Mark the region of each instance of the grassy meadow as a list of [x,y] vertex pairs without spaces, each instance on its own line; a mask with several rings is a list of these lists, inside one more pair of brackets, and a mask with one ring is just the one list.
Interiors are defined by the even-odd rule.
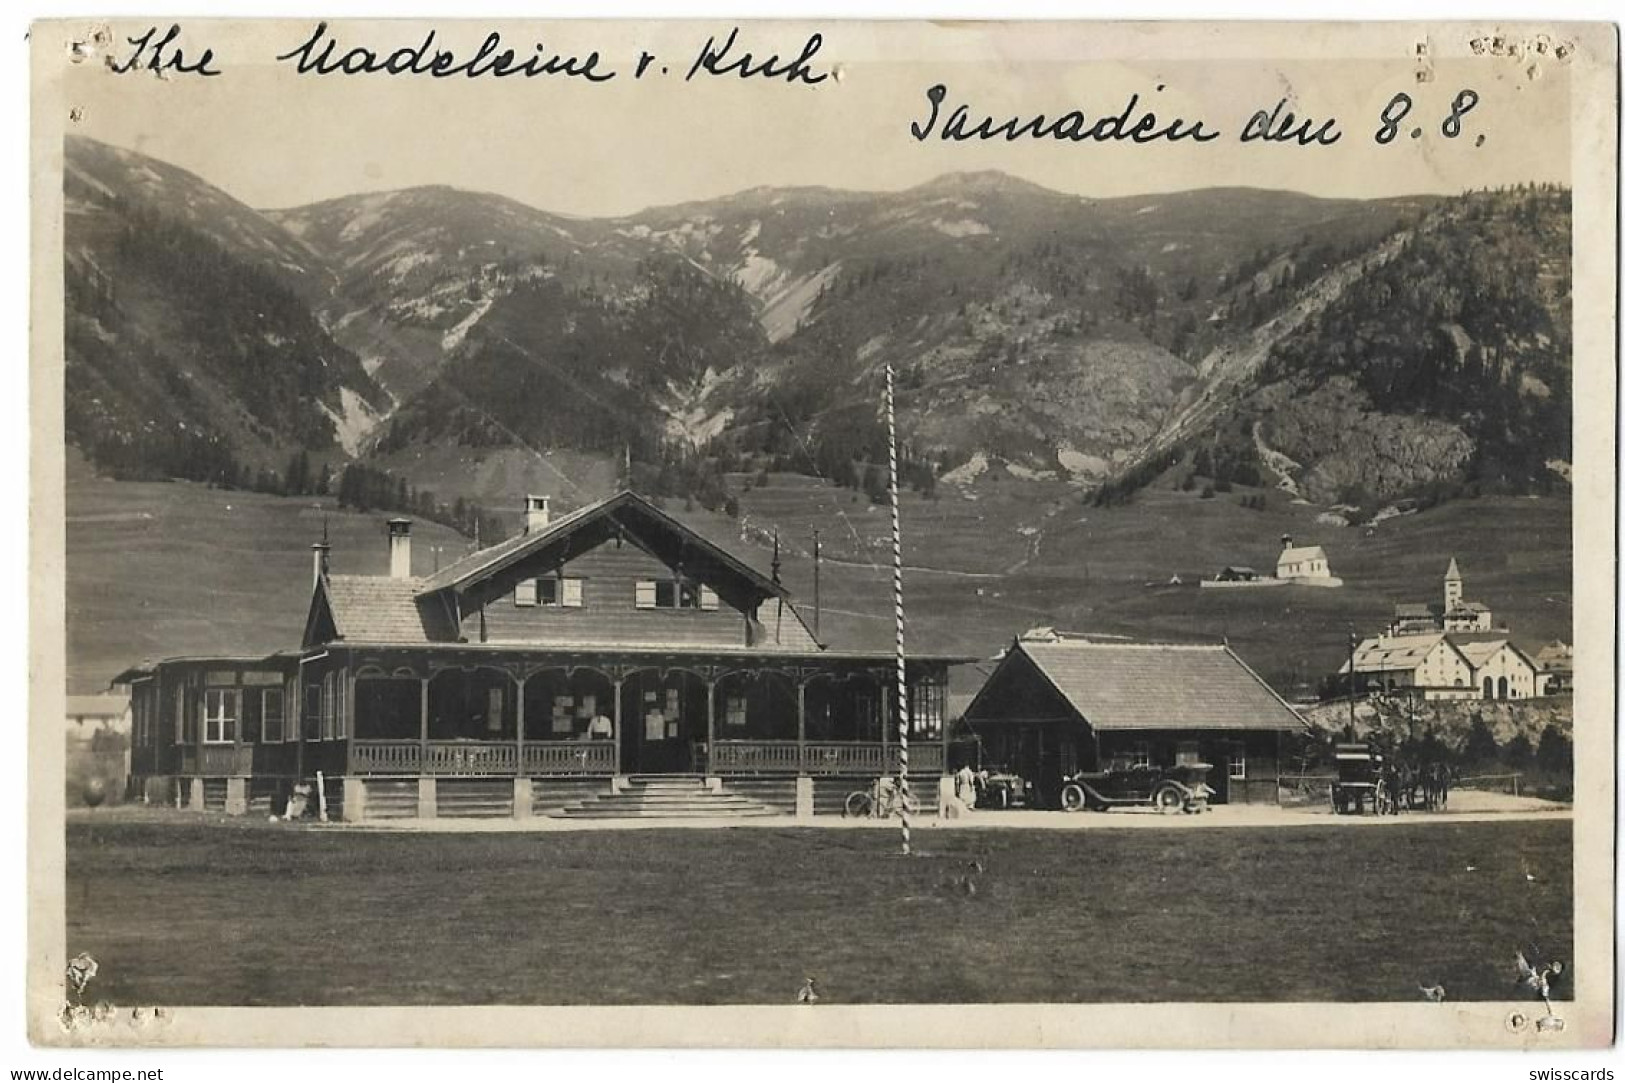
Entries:
[[67,826],[67,952],[90,951],[101,967],[89,997],[121,1005],[788,1004],[809,974],[827,1003],[1291,1001],[1422,1001],[1418,986],[1444,985],[1450,1001],[1513,999],[1515,954],[1572,960],[1571,826],[1568,822],[1417,823],[1362,829],[1332,826],[920,832],[916,858],[900,858],[893,833],[809,828],[469,834],[357,832],[170,814],[140,820],[78,817]]

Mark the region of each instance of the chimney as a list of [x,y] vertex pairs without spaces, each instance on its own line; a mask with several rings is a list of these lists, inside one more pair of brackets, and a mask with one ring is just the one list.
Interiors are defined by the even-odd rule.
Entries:
[[404,518],[396,518],[388,520],[390,564],[390,578],[409,578],[411,574],[411,539],[410,535],[412,520]]
[[539,531],[548,524],[550,517],[549,503],[551,498],[547,495],[528,494],[525,499],[525,534]]
[[1282,547],[1283,551],[1292,547],[1292,536],[1289,534],[1282,534],[1281,539]]

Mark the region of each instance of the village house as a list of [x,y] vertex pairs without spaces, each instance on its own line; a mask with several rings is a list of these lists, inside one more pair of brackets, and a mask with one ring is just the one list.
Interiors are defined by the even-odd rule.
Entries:
[[[1440,603],[1400,603],[1385,633],[1360,642],[1353,653],[1354,694],[1377,690],[1414,689],[1426,699],[1504,699],[1527,698],[1548,694],[1549,682],[1542,674],[1542,668],[1511,641],[1507,628],[1496,626],[1489,606],[1463,598],[1463,579],[1457,561],[1452,557],[1444,578]],[[1346,661],[1337,673],[1346,682],[1351,667]]]
[[[1536,665],[1505,636],[1464,633],[1437,633],[1430,635],[1386,635],[1365,639],[1355,647],[1353,660],[1354,694],[1408,690],[1419,694],[1426,700],[1504,699],[1528,698],[1546,694]],[[1338,672],[1346,680],[1350,665],[1346,661]]]
[[[896,669],[891,652],[839,649],[817,642],[774,571],[762,573],[636,494],[625,492],[554,518],[547,497],[528,497],[524,531],[426,576],[414,572],[410,520],[390,520],[387,574],[330,575],[326,543],[313,546],[312,592],[300,645],[265,657],[180,658],[130,668],[114,680],[132,689],[135,744],[132,771],[147,799],[236,812],[280,809],[295,784],[323,780],[314,798],[331,814],[351,821],[393,816],[731,814],[836,810],[847,793],[898,771]],[[968,658],[913,655],[906,660],[911,775],[926,807],[935,804],[946,767],[947,668]]]
[[[1450,638],[1441,633],[1430,635],[1377,636],[1360,641],[1353,651],[1353,691],[1355,695],[1402,690],[1420,694],[1427,700],[1478,699],[1472,662]],[[1346,686],[1351,663],[1345,662],[1338,672]]]
[[1214,790],[1213,803],[1277,803],[1284,739],[1306,731],[1306,722],[1227,645],[1128,642],[1046,632],[1013,641],[965,713],[965,721],[984,745],[984,758],[1036,783],[1041,796],[1053,800],[1065,774],[1144,764],[1166,767],[1186,763],[1211,763],[1207,781]]
[[1546,690],[1535,662],[1509,640],[1502,638],[1480,638],[1464,635],[1451,635],[1451,639],[1473,667],[1473,682],[1483,699],[1525,699],[1545,694]]
[[1535,661],[1540,670],[1543,688],[1547,694],[1569,691],[1573,689],[1573,646],[1558,640],[1547,644],[1535,655]]

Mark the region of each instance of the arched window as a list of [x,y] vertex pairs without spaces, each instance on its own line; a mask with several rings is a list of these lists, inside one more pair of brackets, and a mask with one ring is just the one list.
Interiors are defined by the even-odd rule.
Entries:
[[1486,676],[1483,680],[1483,699],[1494,699],[1494,683],[1493,678]]
[[1497,680],[1498,690],[1497,698],[1502,699],[1508,698],[1508,682],[1506,677],[1502,676]]

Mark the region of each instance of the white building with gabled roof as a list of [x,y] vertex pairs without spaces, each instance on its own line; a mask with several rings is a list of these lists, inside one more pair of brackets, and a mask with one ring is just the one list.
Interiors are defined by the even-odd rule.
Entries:
[[1354,648],[1352,659],[1344,663],[1337,673],[1347,677],[1352,661],[1354,693],[1405,690],[1419,691],[1427,700],[1476,699],[1472,663],[1446,634],[1427,635],[1377,636],[1363,640]]
[[1275,578],[1307,584],[1328,586],[1341,585],[1341,580],[1332,575],[1327,554],[1321,545],[1295,546],[1291,535],[1282,535],[1282,547],[1277,558]]

